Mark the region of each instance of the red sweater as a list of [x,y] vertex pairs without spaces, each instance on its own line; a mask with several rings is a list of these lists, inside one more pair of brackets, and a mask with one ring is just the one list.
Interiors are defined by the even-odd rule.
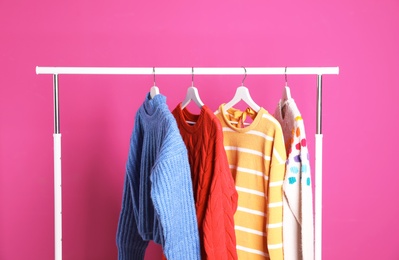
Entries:
[[[207,106],[203,106],[199,115],[191,114],[185,107],[182,111],[180,103],[172,112],[177,122],[179,129],[188,151],[188,156],[190,164],[196,210],[201,247],[201,259],[214,260],[228,260],[237,259],[235,231],[234,228],[234,213],[236,212],[238,195],[235,186],[229,167],[225,150],[223,144],[223,134],[220,122],[213,113]],[[186,121],[196,122],[194,124],[186,123]]]

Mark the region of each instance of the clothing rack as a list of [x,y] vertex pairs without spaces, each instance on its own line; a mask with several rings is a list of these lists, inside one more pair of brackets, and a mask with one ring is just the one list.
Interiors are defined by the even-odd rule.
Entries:
[[[54,132],[53,136],[54,154],[54,198],[55,240],[55,260],[62,260],[62,205],[61,144],[60,121],[59,104],[59,75],[63,74],[78,75],[76,74],[95,75],[150,75],[154,74],[154,68],[150,67],[42,67],[36,66],[36,74],[53,74],[54,106]],[[317,103],[316,108],[317,112],[316,116],[315,153],[315,260],[322,260],[322,137],[322,75],[332,74],[339,75],[339,67],[250,67],[245,69],[245,75],[317,75]],[[195,68],[195,75],[244,75],[243,68],[215,68],[217,67],[207,68],[203,67],[201,68]],[[156,75],[193,75],[193,68],[189,67],[173,67],[165,68],[156,68]]]

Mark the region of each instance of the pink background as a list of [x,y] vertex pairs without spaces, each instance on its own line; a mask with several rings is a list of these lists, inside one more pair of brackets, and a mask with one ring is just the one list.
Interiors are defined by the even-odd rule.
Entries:
[[[247,1],[218,1],[212,0],[190,1],[83,1],[79,0],[63,1],[2,1],[0,7],[0,260],[53,259],[53,118],[52,77],[48,75],[35,75],[35,66],[84,66],[205,67],[340,66],[340,76],[324,76],[323,124],[324,142],[324,179],[323,259],[399,259],[398,235],[399,231],[398,183],[399,171],[395,151],[398,144],[399,109],[396,103],[399,97],[399,4],[398,0],[278,1],[251,0]],[[115,236],[121,201],[125,164],[135,113],[153,82],[152,76],[60,76],[60,89],[63,174],[64,260],[117,259]],[[288,76],[288,83],[305,120],[309,144],[314,155],[316,76]],[[230,100],[243,76],[195,76],[194,80],[202,99],[211,109],[216,110],[219,104]],[[284,85],[284,76],[248,76],[245,82],[256,102],[273,113]],[[187,87],[191,85],[191,76],[159,76],[155,78],[171,109],[183,100]],[[160,259],[160,247],[151,243],[145,259]]]

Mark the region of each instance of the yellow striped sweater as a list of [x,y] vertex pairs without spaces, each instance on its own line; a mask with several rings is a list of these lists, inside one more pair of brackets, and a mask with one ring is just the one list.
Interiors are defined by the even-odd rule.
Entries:
[[237,124],[233,124],[232,121],[237,121],[237,113],[243,115],[242,111],[232,108],[225,112],[222,104],[216,114],[223,127],[224,144],[230,167],[239,196],[237,211],[234,216],[238,258],[255,260],[260,259],[283,260],[283,254],[282,228],[283,218],[282,208],[283,194],[282,186],[285,172],[286,152],[281,127],[277,120],[262,108],[256,113],[247,109],[245,113],[253,114],[253,121],[249,126],[241,127]]

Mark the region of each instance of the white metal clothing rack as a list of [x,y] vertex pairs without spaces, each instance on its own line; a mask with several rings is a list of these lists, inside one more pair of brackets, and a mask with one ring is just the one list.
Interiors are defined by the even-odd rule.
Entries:
[[[54,104],[54,132],[53,136],[54,142],[54,207],[55,229],[55,260],[62,260],[62,214],[61,151],[60,116],[59,111],[59,84],[58,79],[60,74],[80,74],[125,75],[150,75],[154,73],[154,68],[150,67],[42,67],[36,66],[36,74],[53,74]],[[322,136],[322,75],[331,74],[339,75],[339,67],[251,67],[246,69],[246,75],[317,75],[317,106],[315,144],[315,260],[322,260]],[[207,68],[204,67],[200,68],[195,68],[195,75],[243,75],[243,68],[223,68],[215,67]],[[192,67],[174,67],[172,68],[156,68],[156,75],[192,75]]]

